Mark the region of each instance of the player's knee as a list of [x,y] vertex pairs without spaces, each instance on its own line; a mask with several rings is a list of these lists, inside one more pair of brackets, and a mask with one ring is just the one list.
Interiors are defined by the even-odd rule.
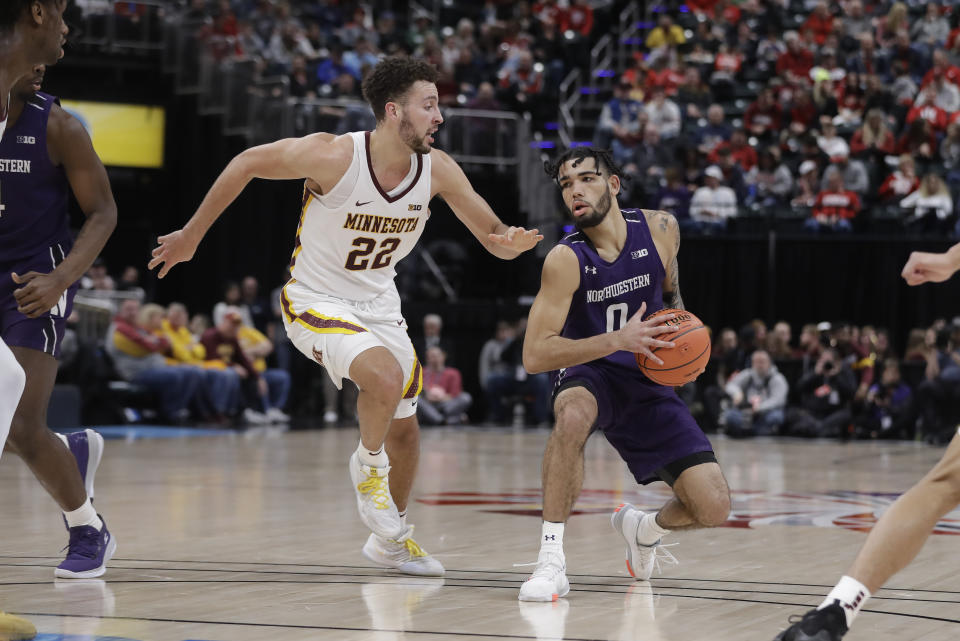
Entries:
[[15,415],[11,423],[10,430],[7,440],[7,445],[9,449],[25,460],[32,460],[37,454],[41,447],[43,432],[46,428],[42,423],[32,417]]
[[554,434],[568,439],[581,440],[585,441],[589,435],[596,417],[586,405],[570,403],[557,407],[556,412],[556,422],[554,430]]
[[728,519],[731,508],[730,496],[728,491],[717,488],[700,499],[694,509],[694,513],[695,517],[700,524],[706,527],[718,527],[723,525]]

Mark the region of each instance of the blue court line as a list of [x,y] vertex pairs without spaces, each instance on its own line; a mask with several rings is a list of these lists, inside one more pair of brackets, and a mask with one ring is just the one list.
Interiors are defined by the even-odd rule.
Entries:
[[[177,438],[207,436],[219,436],[236,433],[232,430],[209,428],[191,428],[156,425],[113,425],[101,426],[90,426],[105,438],[110,439],[117,439],[134,440],[142,438]],[[57,430],[62,433],[69,433],[84,430],[83,426],[76,428],[68,428]]]

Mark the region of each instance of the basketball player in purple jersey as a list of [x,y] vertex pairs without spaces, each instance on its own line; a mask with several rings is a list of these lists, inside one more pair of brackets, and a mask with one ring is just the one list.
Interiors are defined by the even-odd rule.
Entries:
[[[44,72],[42,64],[14,85],[6,134],[0,142],[0,193],[4,208],[0,221],[0,334],[26,373],[26,386],[14,415],[6,449],[20,456],[63,510],[69,533],[67,557],[54,572],[60,578],[88,578],[102,575],[116,544],[92,505],[93,479],[102,455],[103,437],[90,429],[63,437],[55,434],[46,426],[46,414],[57,373],[57,359],[79,277],[88,269],[115,227],[117,212],[107,175],[82,124],[59,107],[57,99],[39,91]],[[86,218],[75,244],[69,229],[68,190],[72,190]]]
[[[562,543],[564,524],[582,487],[585,443],[594,429],[599,429],[620,454],[639,484],[662,480],[673,488],[674,496],[658,512],[646,513],[626,503],[618,507],[612,517],[613,528],[626,539],[627,568],[638,581],[651,577],[663,536],[674,530],[719,526],[726,522],[730,507],[729,489],[706,436],[672,388],[655,384],[641,374],[633,353],[641,353],[661,364],[651,349],[674,347],[656,336],[670,330],[660,324],[674,315],[645,320],[645,316],[664,308],[684,308],[679,289],[677,259],[680,238],[676,219],[665,211],[621,210],[615,198],[620,189],[620,172],[607,152],[578,147],[563,154],[546,172],[556,180],[578,231],[562,239],[544,260],[541,288],[530,311],[522,362],[530,373],[559,370],[554,396],[555,426],[548,441],[542,465],[543,513],[541,544],[536,570],[520,589],[520,601],[552,601],[569,592]],[[664,550],[662,556],[676,561]]]
[[[952,440],[942,458],[926,476],[899,498],[882,516],[875,525],[851,567],[817,608],[808,612],[798,621],[776,636],[775,641],[840,641],[869,598],[895,574],[909,564],[920,551],[937,522],[960,504],[960,432]],[[943,253],[912,252],[901,274],[909,286],[914,286],[929,282],[945,282],[960,269],[960,243]]]
[[[0,3],[0,139],[2,139],[8,121],[11,91],[15,83],[22,77],[28,74],[37,63],[54,64],[62,55],[67,29],[62,16],[66,4],[65,0],[10,0]],[[0,446],[6,441],[14,412],[25,384],[25,374],[13,355],[0,339]],[[2,184],[0,182],[0,221],[4,211]]]

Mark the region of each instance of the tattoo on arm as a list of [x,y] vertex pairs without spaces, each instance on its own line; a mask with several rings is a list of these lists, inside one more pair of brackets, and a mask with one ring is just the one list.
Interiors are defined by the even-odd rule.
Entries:
[[664,292],[666,300],[664,301],[667,307],[677,309],[685,309],[679,288],[679,282],[678,265],[676,255],[674,255],[671,264],[670,287],[669,291]]
[[674,251],[672,259],[670,263],[670,277],[669,290],[665,292],[666,298],[665,304],[669,307],[677,309],[685,309],[683,301],[680,293],[679,284],[678,256],[680,243],[680,236],[679,227],[675,217],[666,213],[661,214],[662,227],[665,232],[669,224],[674,236]]

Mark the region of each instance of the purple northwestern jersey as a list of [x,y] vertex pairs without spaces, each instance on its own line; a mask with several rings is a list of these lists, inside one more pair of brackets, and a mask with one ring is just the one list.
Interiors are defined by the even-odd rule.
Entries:
[[69,186],[63,168],[54,166],[49,157],[47,147],[47,124],[53,104],[58,101],[52,96],[39,92],[26,103],[18,120],[6,129],[0,142],[0,265],[6,264],[44,254],[49,255],[53,247],[60,255],[54,257],[58,264],[72,245],[67,207]]
[[[559,242],[571,248],[578,257],[580,268],[580,285],[573,295],[565,324],[560,335],[572,339],[582,339],[618,330],[639,310],[642,303],[646,303],[645,315],[663,309],[662,290],[665,270],[653,240],[643,212],[638,209],[623,209],[622,213],[627,223],[627,239],[619,256],[611,263],[601,258],[587,235],[580,231],[566,237]],[[636,360],[632,352],[618,351],[594,362],[637,370]]]

